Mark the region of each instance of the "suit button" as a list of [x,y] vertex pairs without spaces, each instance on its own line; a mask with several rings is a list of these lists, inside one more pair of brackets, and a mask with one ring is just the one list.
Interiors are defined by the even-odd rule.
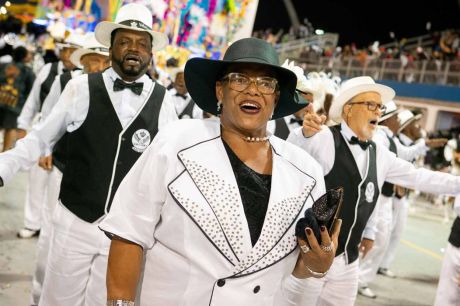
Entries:
[[122,165],[122,161],[117,161],[117,166],[118,166]]
[[255,287],[254,287],[253,291],[255,294],[259,292],[260,290],[260,286],[258,285]]
[[121,141],[125,141],[126,139],[127,138],[123,137],[122,136]]
[[217,282],[217,284],[219,287],[223,287],[225,284],[226,283],[224,279],[219,279]]

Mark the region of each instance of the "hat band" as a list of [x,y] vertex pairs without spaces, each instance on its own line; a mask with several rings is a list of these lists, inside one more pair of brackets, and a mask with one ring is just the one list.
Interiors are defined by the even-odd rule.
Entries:
[[145,30],[151,31],[153,29],[142,22],[138,20],[126,20],[118,23],[121,25],[123,25],[131,27],[140,29]]
[[88,48],[91,50],[97,52],[107,52],[105,53],[109,52],[109,49],[108,48],[94,47],[96,48]]

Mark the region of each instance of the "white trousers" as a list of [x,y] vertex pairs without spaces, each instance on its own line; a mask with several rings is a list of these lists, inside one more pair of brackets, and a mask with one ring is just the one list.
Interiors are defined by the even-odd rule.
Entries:
[[343,306],[350,306],[354,305],[356,298],[358,286],[358,275],[359,269],[357,260],[350,264],[346,264],[344,255],[340,255],[334,259],[334,261],[327,275],[320,279],[310,278],[306,280],[305,292],[304,293],[300,305],[305,306],[311,306],[315,305],[320,306],[334,306],[338,305]]
[[34,230],[41,230],[41,221],[42,209],[45,204],[46,198],[47,185],[49,177],[50,172],[38,166],[36,163],[29,171],[28,183],[27,187],[26,194],[24,209],[24,226],[29,229]]
[[409,210],[409,203],[407,197],[400,199],[393,197],[392,199],[393,213],[393,217],[392,230],[389,242],[381,263],[380,268],[390,269],[389,268],[395,258],[397,246],[398,246],[403,234],[404,229],[406,224]]
[[460,275],[460,248],[458,248],[449,243],[448,244],[445,253],[442,266],[441,271],[440,277],[436,294],[435,306],[460,306],[460,287],[458,283]]
[[52,233],[53,228],[52,223],[52,216],[59,198],[60,185],[62,178],[62,172],[54,166],[49,176],[47,191],[47,200],[42,211],[42,225],[40,235],[37,244],[37,261],[32,283],[32,288],[31,305],[38,305],[41,293],[45,275],[46,263],[47,265],[49,250],[51,249]]
[[389,242],[392,226],[392,197],[387,197],[380,194],[377,214],[378,214],[377,230],[373,246],[364,258],[360,259],[359,268],[359,286],[368,286],[374,279],[382,261]]
[[39,304],[41,306],[100,306],[106,304],[106,273],[110,241],[98,227],[98,222],[88,223],[80,219],[59,203],[56,207],[53,217],[53,237],[46,270],[42,293]]

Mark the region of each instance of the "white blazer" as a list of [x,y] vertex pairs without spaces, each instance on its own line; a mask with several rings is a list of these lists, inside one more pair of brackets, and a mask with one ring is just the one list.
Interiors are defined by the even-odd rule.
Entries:
[[323,173],[318,163],[304,151],[274,136],[269,139],[273,151],[272,184],[268,207],[262,231],[257,243],[252,247],[248,226],[235,176],[221,138],[219,122],[214,120],[182,120],[173,123],[162,129],[120,185],[107,218],[99,225],[103,230],[137,243],[147,250],[146,261],[141,296],[141,305],[184,306],[214,305],[218,306],[295,305],[300,294],[293,289],[292,283],[303,285],[291,276],[298,256],[297,240],[294,234],[296,222],[313,202],[325,192]]

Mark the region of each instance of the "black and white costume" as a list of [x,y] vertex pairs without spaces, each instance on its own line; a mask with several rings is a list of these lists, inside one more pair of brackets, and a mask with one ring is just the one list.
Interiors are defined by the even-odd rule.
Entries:
[[[396,250],[402,237],[409,211],[409,201],[407,196],[399,197],[394,196],[391,203],[392,211],[392,218],[391,233],[388,244],[385,251],[381,262],[379,268],[388,270],[390,267],[396,255]],[[402,133],[399,133],[398,137],[394,138],[396,143],[400,143],[402,146],[398,148],[398,153],[400,157],[412,163],[417,156],[425,154],[427,150],[423,139],[419,140],[416,142],[412,141],[409,137]],[[404,157],[404,148],[414,148],[415,146],[421,149],[416,154]]]
[[[35,117],[41,113],[43,104],[50,91],[52,85],[57,75],[61,74],[65,71],[63,63],[60,60],[59,62],[49,63],[42,67],[34,83],[30,93],[20,114],[17,120],[19,129],[28,130],[32,127],[32,123]],[[40,230],[42,225],[42,210],[45,205],[46,199],[46,188],[49,178],[49,172],[35,164],[30,170],[26,194],[26,199],[24,207],[24,224],[25,228],[33,230]]]
[[454,205],[454,209],[457,215],[452,227],[445,252],[442,266],[434,305],[437,306],[455,306],[460,304],[460,289],[459,285],[460,277],[460,196],[457,196]]
[[[44,280],[45,273],[52,233],[52,228],[51,224],[53,211],[58,201],[59,189],[62,176],[62,171],[54,167],[51,171],[45,171],[47,176],[46,185],[42,193],[46,194],[45,201],[41,208],[41,229],[39,238],[37,244],[37,251],[36,268],[33,277],[32,284],[31,305],[38,305]],[[66,72],[57,76],[43,104],[41,112],[41,121],[45,120],[58,100],[61,93],[67,83],[72,77],[76,77],[82,74],[82,70],[75,70]],[[47,156],[51,154],[49,148],[44,155]],[[56,165],[56,158],[52,161]],[[55,149],[59,146],[55,145]]]
[[171,88],[169,91],[171,94],[176,109],[177,115],[180,119],[190,119],[188,118],[197,119],[203,119],[203,112],[196,104],[188,93],[184,95],[179,94],[175,88]]
[[340,216],[343,220],[336,258],[327,276],[322,279],[309,279],[304,296],[304,305],[313,305],[327,303],[334,305],[354,305],[358,284],[358,247],[365,227],[375,228],[377,219],[375,205],[378,196],[385,181],[395,184],[436,193],[460,193],[460,178],[450,175],[431,171],[424,169],[417,169],[410,163],[398,158],[381,144],[371,142],[364,150],[359,144],[349,144],[355,134],[343,121],[340,126],[336,126],[329,128],[325,127],[315,135],[309,138],[303,137],[302,128],[294,130],[289,137],[289,141],[299,146],[311,154],[322,166],[325,174],[326,189],[344,185],[344,204]]
[[67,162],[64,172],[60,193],[60,200],[53,217],[54,232],[40,304],[47,305],[97,305],[105,304],[105,273],[110,240],[98,229],[98,225],[110,207],[113,194],[121,180],[132,165],[151,142],[158,129],[177,118],[170,96],[161,85],[156,84],[145,75],[135,81],[142,84],[142,90],[139,96],[128,88],[114,92],[114,85],[120,77],[111,68],[102,73],[83,75],[69,81],[57,103],[47,118],[40,124],[12,150],[0,155],[0,176],[6,182],[16,171],[32,166],[48,147],[52,148],[65,132],[69,133]]
[[[378,221],[376,226],[372,228],[366,228],[362,237],[374,240],[373,248],[367,254],[365,258],[360,261],[360,266],[359,283],[360,287],[366,287],[375,277],[378,269],[384,257],[385,251],[390,241],[393,221],[392,215],[394,190],[394,185],[390,183],[386,182],[382,185],[382,190],[379,199],[377,215]],[[380,144],[399,157],[407,161],[411,161],[415,158],[425,153],[427,149],[424,140],[412,146],[404,146],[388,127],[384,126],[379,126],[375,132],[373,137],[373,141]]]

